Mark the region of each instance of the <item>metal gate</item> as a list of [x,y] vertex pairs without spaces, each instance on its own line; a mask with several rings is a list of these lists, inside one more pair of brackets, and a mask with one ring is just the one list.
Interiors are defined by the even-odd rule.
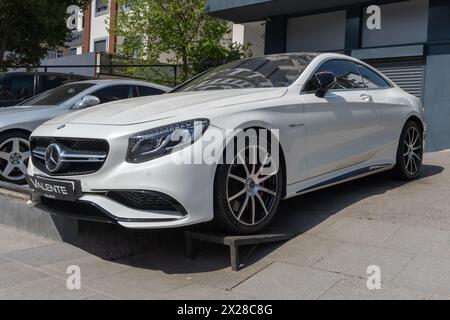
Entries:
[[365,61],[381,72],[407,92],[419,98],[423,97],[425,66],[424,60],[421,58],[417,59],[388,60],[382,61],[379,60]]

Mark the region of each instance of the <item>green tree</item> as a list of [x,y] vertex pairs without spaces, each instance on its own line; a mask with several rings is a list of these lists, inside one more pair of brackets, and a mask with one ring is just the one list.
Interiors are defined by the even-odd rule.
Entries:
[[29,66],[39,64],[40,59],[44,57],[48,51],[65,45],[65,43],[73,39],[73,34],[67,27],[67,20],[69,16],[66,12],[69,5],[77,5],[81,8],[85,8],[89,0],[22,0],[18,1],[6,0],[0,0],[0,71],[14,66],[21,65]]
[[225,21],[214,18],[206,14],[206,0],[118,0],[119,6],[127,10],[120,10],[113,32],[124,39],[123,45],[119,46],[119,51],[126,56],[130,56],[147,63],[159,63],[163,54],[169,63],[181,65],[181,80],[185,80],[195,74],[228,61],[251,55],[249,44],[243,45],[232,42],[230,34],[230,25]]

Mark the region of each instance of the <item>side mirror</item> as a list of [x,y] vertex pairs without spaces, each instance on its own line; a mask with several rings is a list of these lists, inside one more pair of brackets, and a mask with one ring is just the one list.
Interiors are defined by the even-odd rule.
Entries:
[[320,72],[315,74],[315,79],[317,83],[318,87],[318,88],[315,93],[317,97],[322,98],[325,96],[328,91],[336,85],[337,80],[335,75],[331,72]]
[[77,110],[79,110],[90,107],[100,104],[100,100],[96,96],[88,95],[83,98],[83,99],[79,101],[74,105],[72,109]]

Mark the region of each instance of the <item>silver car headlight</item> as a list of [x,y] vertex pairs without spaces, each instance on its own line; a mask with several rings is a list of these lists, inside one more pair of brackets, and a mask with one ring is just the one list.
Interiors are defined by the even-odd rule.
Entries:
[[156,128],[136,134],[136,135],[129,138],[129,143],[126,162],[135,163],[139,163],[149,161],[185,147],[192,144],[200,138],[209,126],[209,120],[205,119],[197,119],[193,120],[185,121]]

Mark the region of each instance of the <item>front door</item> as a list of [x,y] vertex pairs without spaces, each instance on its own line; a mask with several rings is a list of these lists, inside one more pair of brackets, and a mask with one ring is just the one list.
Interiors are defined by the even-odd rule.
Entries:
[[307,145],[307,154],[308,178],[312,178],[341,169],[347,168],[370,159],[377,144],[377,135],[380,129],[379,122],[379,113],[372,97],[366,89],[356,64],[347,60],[328,60],[316,72],[332,72],[337,77],[337,84],[322,98],[316,96],[314,87],[305,88],[304,97],[306,105]]

